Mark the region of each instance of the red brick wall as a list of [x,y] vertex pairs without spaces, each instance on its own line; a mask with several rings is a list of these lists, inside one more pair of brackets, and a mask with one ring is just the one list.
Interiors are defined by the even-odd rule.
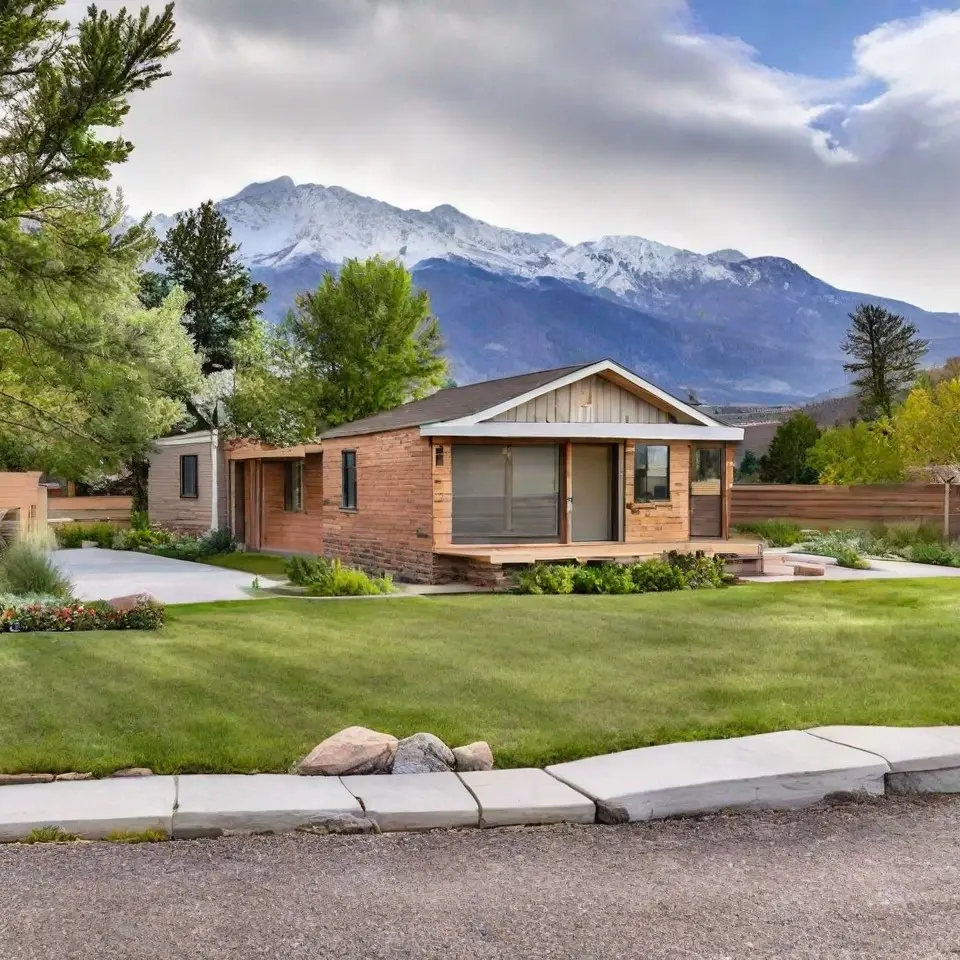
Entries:
[[[388,572],[397,578],[417,582],[430,582],[433,578],[433,490],[431,445],[429,439],[420,437],[419,427],[376,434],[323,440],[324,504],[323,508],[324,554],[374,573]],[[341,453],[345,450],[356,450],[357,470],[357,509],[348,511],[341,509]]]
[[268,460],[263,461],[263,522],[261,549],[300,553],[323,554],[323,492],[324,488],[323,459],[322,454],[311,454],[306,457],[304,463],[304,509],[300,512],[284,511],[284,461]]

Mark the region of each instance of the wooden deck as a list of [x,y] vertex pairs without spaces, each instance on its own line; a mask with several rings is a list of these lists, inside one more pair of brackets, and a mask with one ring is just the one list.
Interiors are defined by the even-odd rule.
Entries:
[[542,562],[574,561],[581,562],[656,557],[673,550],[688,553],[702,551],[709,555],[720,553],[741,555],[748,557],[762,557],[762,544],[754,540],[723,540],[712,539],[675,542],[624,543],[620,542],[513,544],[452,544],[435,546],[434,553],[443,556],[466,558],[478,563],[527,565]]

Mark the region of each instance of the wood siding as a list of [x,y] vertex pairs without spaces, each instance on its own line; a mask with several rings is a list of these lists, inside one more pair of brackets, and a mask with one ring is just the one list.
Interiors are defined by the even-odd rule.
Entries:
[[670,497],[669,501],[645,502],[634,502],[635,473],[634,468],[636,440],[627,440],[624,445],[624,456],[625,464],[623,485],[625,501],[624,538],[625,542],[682,541],[690,538],[690,472],[691,444],[679,442],[668,444],[670,451]]
[[[733,486],[731,520],[732,525],[775,519],[792,520],[812,528],[827,528],[845,524],[864,525],[874,522],[895,523],[924,523],[942,530],[944,511],[944,489],[942,485],[877,485],[873,486],[785,485],[742,484]],[[951,531],[953,536],[960,536],[960,489],[955,487],[951,492]]]
[[[212,523],[212,474],[213,460],[210,439],[198,439],[196,443],[159,445],[151,455],[148,489],[148,509],[151,522],[171,529],[200,534],[210,530]],[[197,498],[180,498],[180,458],[191,455],[198,457]],[[218,479],[218,498],[224,508],[220,521],[225,521],[225,495],[226,477],[222,472]]]
[[48,516],[51,521],[75,521],[79,522],[110,521],[122,526],[129,526],[133,498],[129,496],[68,496],[53,498],[48,502]]
[[1,472],[0,477],[0,511],[7,511],[0,519],[0,536],[7,538],[15,538],[30,529],[39,529],[47,523],[48,492],[46,487],[40,485],[41,472]]
[[669,414],[597,374],[581,381],[555,390],[491,418],[491,422],[573,423],[581,422],[612,423],[670,423]]

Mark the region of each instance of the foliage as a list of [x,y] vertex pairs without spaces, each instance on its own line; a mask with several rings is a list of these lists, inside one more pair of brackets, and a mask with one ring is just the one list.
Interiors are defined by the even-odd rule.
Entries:
[[[234,366],[233,345],[249,336],[255,327],[261,306],[269,296],[265,285],[252,282],[248,271],[236,256],[240,248],[232,242],[230,229],[225,218],[212,201],[207,201],[197,209],[178,214],[175,223],[159,247],[159,259],[165,268],[167,279],[182,289],[188,297],[183,322],[196,348],[203,358],[203,372],[207,374]],[[157,286],[158,281],[144,281],[148,287]],[[157,296],[149,288],[146,295]]]
[[130,528],[136,530],[148,530],[150,526],[149,515],[146,510],[132,510],[130,516]]
[[236,549],[236,543],[229,531],[225,529],[209,531],[201,536],[171,532],[160,527],[143,527],[116,531],[110,546],[116,550],[135,550],[169,558],[195,562],[211,557],[231,553]]
[[759,461],[754,452],[749,450],[744,453],[744,454],[737,472],[738,480],[748,480],[756,476],[759,470]]
[[819,471],[819,483],[843,485],[895,483],[903,482],[906,476],[903,454],[893,426],[885,417],[873,423],[859,422],[855,424],[826,430],[808,454],[808,461],[812,468]]
[[917,542],[901,548],[898,552],[903,559],[917,563],[954,567],[960,567],[960,547],[953,545],[946,546],[939,543],[931,543]]
[[159,843],[167,841],[171,838],[164,830],[156,828],[148,828],[140,831],[130,831],[122,830],[114,831],[107,835],[105,839],[108,843],[127,844]]
[[176,50],[172,3],[158,16],[121,9],[113,15],[92,6],[74,30],[55,18],[61,0],[4,0],[0,22],[0,101],[3,105],[0,138],[0,416],[6,446],[26,465],[71,477],[110,468],[139,453],[183,413],[178,398],[194,385],[200,368],[179,322],[183,299],[175,293],[155,310],[144,310],[137,297],[138,271],[154,250],[154,241],[144,222],[122,230],[123,205],[105,189],[113,167],[127,159],[133,146],[123,138],[103,139],[103,133],[124,123],[130,97],[165,76],[164,63]]
[[314,558],[293,556],[287,559],[285,565],[288,578],[294,585],[305,587],[308,595],[321,597],[377,595],[390,593],[393,589],[392,581],[388,576],[373,578],[360,570],[343,566],[339,559]]
[[908,466],[925,470],[947,468],[948,478],[960,463],[960,379],[941,380],[931,387],[919,386],[912,390],[895,416],[895,434],[904,460]]
[[738,524],[736,530],[737,534],[755,536],[765,541],[770,547],[788,547],[800,542],[804,539],[800,526],[793,522],[784,520],[770,520],[753,523]]
[[841,346],[843,351],[853,359],[844,365],[845,371],[855,375],[852,382],[860,400],[860,414],[867,420],[892,416],[894,403],[901,391],[916,380],[920,362],[927,352],[929,342],[920,338],[916,325],[878,305],[862,304],[850,315],[851,325]]
[[803,544],[803,552],[817,556],[830,557],[839,560],[841,556],[849,556],[851,552],[860,555],[864,553],[874,554],[876,544],[867,530],[850,530],[839,529],[819,533]]
[[67,843],[74,842],[80,839],[78,835],[72,834],[64,830],[58,826],[45,826],[33,829],[21,842],[29,845],[49,843]]
[[758,471],[761,482],[787,484],[812,484],[817,482],[817,472],[808,465],[808,454],[820,436],[820,431],[814,420],[806,413],[798,411],[778,427],[767,454],[760,458]]
[[366,261],[347,260],[338,277],[327,274],[317,290],[302,295],[277,331],[252,348],[249,362],[239,365],[237,392],[229,402],[232,419],[240,433],[264,440],[289,443],[312,439],[320,429],[365,417],[427,395],[443,385],[448,375],[438,323],[431,313],[428,294],[414,289],[411,275],[400,263],[375,257]]
[[869,569],[870,565],[860,554],[854,547],[842,547],[837,550],[835,556],[838,566],[853,569]]
[[122,533],[122,528],[115,524],[107,522],[73,522],[56,525],[55,533],[59,547],[63,549],[76,549],[81,547],[84,541],[95,542],[99,547],[107,549],[111,548],[117,535]]
[[77,601],[58,601],[34,603],[17,602],[0,609],[0,633],[53,632],[85,632],[99,630],[156,630],[163,626],[166,608],[160,603],[152,599],[145,599],[129,610],[120,611],[101,601],[84,603]]
[[667,560],[653,559],[634,564],[607,563],[599,565],[555,564],[538,564],[518,572],[515,582],[517,591],[523,594],[608,594],[617,595],[720,587],[729,582],[722,558],[705,556],[702,552],[687,554],[672,552]]
[[54,562],[46,545],[26,538],[10,545],[0,559],[0,592],[18,595],[45,595],[63,598],[70,598],[74,585]]

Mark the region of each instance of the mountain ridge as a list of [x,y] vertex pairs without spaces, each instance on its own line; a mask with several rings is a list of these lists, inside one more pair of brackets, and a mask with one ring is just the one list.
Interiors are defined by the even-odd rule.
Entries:
[[[865,299],[905,314],[932,342],[931,363],[960,352],[960,315],[931,313],[906,303],[833,288],[788,259],[772,256],[748,257],[733,248],[700,254],[631,235],[612,235],[571,245],[549,233],[529,233],[496,227],[444,203],[428,211],[402,208],[334,186],[295,183],[289,176],[248,186],[219,203],[252,274],[272,291],[266,310],[272,320],[289,308],[296,292],[316,286],[325,271],[337,269],[344,259],[378,254],[403,262],[428,292],[444,332],[457,379],[490,377],[562,365],[606,353],[675,389],[692,389],[713,401],[777,402],[802,400],[845,384],[839,345],[847,325],[847,314]],[[158,215],[152,223],[162,236],[173,218]]]

